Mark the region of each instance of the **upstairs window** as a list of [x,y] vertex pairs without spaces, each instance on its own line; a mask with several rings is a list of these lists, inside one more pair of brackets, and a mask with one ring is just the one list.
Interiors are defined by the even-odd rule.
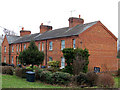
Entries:
[[20,44],[19,46],[19,53],[20,51]]
[[62,51],[65,47],[65,40],[61,40],[61,49]]
[[18,44],[17,46],[17,53],[18,51]]
[[73,48],[75,49],[76,48],[75,45],[75,39],[73,39]]
[[6,46],[4,46],[4,52],[6,52]]
[[24,51],[26,48],[26,44],[24,44]]
[[6,64],[6,56],[4,56],[4,61]]
[[40,44],[39,42],[38,46],[39,52],[40,50]]
[[100,71],[100,67],[94,67],[94,71],[95,73],[99,73]]
[[12,52],[14,52],[14,47],[12,45]]
[[49,61],[52,61],[52,57],[49,57]]
[[52,42],[53,41],[49,42],[49,50],[52,50]]
[[42,41],[42,52],[44,49],[44,43]]

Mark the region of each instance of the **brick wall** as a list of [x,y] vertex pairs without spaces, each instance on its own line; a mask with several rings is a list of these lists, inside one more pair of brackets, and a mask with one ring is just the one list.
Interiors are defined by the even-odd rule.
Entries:
[[[73,41],[71,40],[75,39],[76,41],[76,48],[86,48],[88,49],[90,53],[89,62],[89,70],[92,71],[94,70],[94,67],[100,67],[100,70],[103,71],[109,70],[114,71],[118,69],[118,59],[116,58],[117,54],[117,40],[114,36],[114,35],[109,32],[107,28],[105,28],[105,26],[99,22],[98,23],[94,25],[87,30],[77,36],[66,37],[62,38],[50,39],[46,41],[44,39],[43,41],[37,41],[35,42],[37,46],[38,46],[40,42],[40,52],[42,49],[42,42],[44,43],[44,51],[45,57],[43,65],[44,64],[45,66],[46,62],[46,54],[47,56],[47,61],[49,61],[49,57],[52,57],[53,60],[61,61],[61,57],[63,57],[63,55],[61,49],[61,40],[65,40],[65,48],[72,48],[73,46]],[[25,42],[27,43],[18,44],[12,44],[14,47],[14,51],[11,55],[10,61],[13,55],[14,59],[14,63],[16,66],[16,56],[20,55],[19,54],[19,51],[17,54],[17,45],[20,45],[20,50],[21,48],[23,52],[24,46],[24,44],[26,44],[26,48],[27,47],[29,46],[29,42]],[[52,41],[53,45],[53,51],[49,50],[49,42]],[[8,45],[7,41],[8,40],[4,39],[4,42],[2,46],[7,45]],[[5,55],[3,52],[5,50],[2,50],[2,57]],[[47,55],[46,52],[46,43],[47,41]],[[10,49],[12,50],[11,46]],[[8,49],[7,51],[9,51]],[[3,59],[2,60],[3,62]]]
[[[6,57],[6,63],[10,64],[9,63],[9,45],[6,37],[6,35],[2,44],[2,49],[1,47],[2,51],[1,53],[2,53],[1,59],[2,57],[2,60],[0,61],[4,62],[4,57]],[[4,52],[5,47],[4,49],[4,47],[6,46],[6,52]]]
[[114,37],[112,37],[114,36],[107,31],[109,30],[105,30],[108,28],[104,28],[104,27],[99,21],[97,24],[91,27],[87,30],[78,36],[83,40],[83,45],[88,49],[90,53],[89,62],[89,70],[93,70],[95,66],[96,67],[100,67],[101,71],[111,70],[113,71],[118,69],[118,59],[116,58],[117,54],[117,39]]

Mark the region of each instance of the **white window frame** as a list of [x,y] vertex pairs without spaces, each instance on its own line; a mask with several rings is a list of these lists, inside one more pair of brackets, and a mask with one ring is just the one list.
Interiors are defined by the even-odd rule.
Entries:
[[44,43],[42,41],[42,51],[44,51]]
[[51,40],[49,43],[49,50],[53,50],[53,45]]
[[6,46],[4,46],[4,51],[6,54]]
[[62,51],[65,47],[65,40],[61,40],[61,49]]
[[14,59],[12,55],[12,65],[14,63]]
[[4,61],[6,64],[6,56],[4,56]]
[[73,39],[73,48],[75,49],[76,48],[75,45],[75,39]]
[[61,57],[61,65],[60,69],[66,68],[65,67],[65,58],[63,57]]

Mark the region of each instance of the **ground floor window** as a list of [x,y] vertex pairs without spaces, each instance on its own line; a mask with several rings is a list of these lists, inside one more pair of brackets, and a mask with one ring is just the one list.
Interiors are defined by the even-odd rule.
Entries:
[[100,67],[94,67],[94,72],[98,73],[99,71],[100,73]]
[[52,61],[52,57],[49,57],[49,61]]
[[6,56],[4,56],[4,61],[6,64]]
[[13,56],[12,55],[12,65],[14,61]]
[[61,69],[64,68],[65,68],[65,58],[63,56],[61,59]]

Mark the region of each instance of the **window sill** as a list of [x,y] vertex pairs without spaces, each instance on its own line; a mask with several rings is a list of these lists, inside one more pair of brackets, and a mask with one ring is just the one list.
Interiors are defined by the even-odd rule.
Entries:
[[54,50],[50,50],[48,51],[52,51]]

